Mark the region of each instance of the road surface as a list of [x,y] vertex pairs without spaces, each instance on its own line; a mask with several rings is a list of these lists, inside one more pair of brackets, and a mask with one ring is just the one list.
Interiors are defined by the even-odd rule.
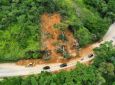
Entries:
[[[90,58],[87,56],[91,53],[86,53],[88,54],[84,54],[86,55],[81,58],[82,59],[77,60],[73,60],[67,63],[67,67],[61,68],[60,69],[60,65],[61,63],[46,64],[48,65],[44,64],[38,65],[34,67],[31,67],[19,66],[14,63],[6,63],[0,64],[0,77],[4,77],[15,76],[19,76],[28,75],[41,73],[41,71],[45,71],[43,69],[43,67],[48,66],[52,67],[49,69],[51,70],[46,70],[51,72],[61,70],[67,68],[75,66],[77,62],[79,62],[84,63],[93,59],[94,57],[94,56]],[[115,23],[111,25],[108,31],[103,38],[103,41],[99,43],[96,43],[90,46],[94,47],[92,48],[98,47],[100,44],[105,42],[106,41],[111,41],[112,39],[114,46],[115,44]]]

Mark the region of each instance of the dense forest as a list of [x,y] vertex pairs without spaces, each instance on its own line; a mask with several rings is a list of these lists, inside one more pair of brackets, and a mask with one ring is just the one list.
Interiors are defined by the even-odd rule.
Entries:
[[83,47],[87,45],[88,44],[92,43],[101,39],[107,30],[109,26],[115,19],[115,0],[0,0],[0,60],[1,62],[6,61],[15,61],[21,59],[36,58],[40,58],[41,55],[38,53],[36,53],[32,56],[28,56],[28,51],[33,51],[40,50],[41,48],[41,27],[40,22],[41,24],[40,17],[41,15],[45,13],[47,13],[51,14],[56,12],[61,14],[62,18],[62,26],[66,26],[65,25],[74,29],[74,37],[78,39],[79,41],[80,46]]
[[62,71],[56,74],[51,73],[43,72],[42,73],[38,75],[34,75],[26,77],[18,77],[4,78],[4,80],[2,81],[0,81],[0,85],[115,85],[115,48],[113,47],[111,42],[107,42],[103,44],[99,47],[94,49],[96,55],[96,59],[95,57],[93,64],[89,66],[83,64],[77,63],[76,68],[74,70],[68,71]]

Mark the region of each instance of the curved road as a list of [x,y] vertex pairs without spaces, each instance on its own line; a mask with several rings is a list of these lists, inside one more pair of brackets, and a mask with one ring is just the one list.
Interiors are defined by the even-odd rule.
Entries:
[[[45,65],[47,64],[38,65],[34,67],[31,67],[19,66],[14,63],[8,63],[0,64],[0,77],[4,77],[15,76],[19,76],[28,75],[41,73],[41,71],[45,71],[43,69],[43,67],[48,66],[52,67],[49,69],[51,70],[46,70],[51,72],[61,70],[66,68],[73,67],[75,66],[77,62],[84,63],[93,59],[94,57],[94,56],[90,58],[87,56],[92,53],[88,53],[86,54],[82,58],[75,60],[73,60],[67,63],[67,66],[63,68],[60,68],[60,64],[62,63],[57,63],[49,64]],[[112,40],[114,45],[115,45],[115,23],[111,25],[108,31],[104,37],[102,42],[98,43],[96,43],[90,46],[94,48],[99,46],[100,44],[106,42],[104,41],[108,41]]]

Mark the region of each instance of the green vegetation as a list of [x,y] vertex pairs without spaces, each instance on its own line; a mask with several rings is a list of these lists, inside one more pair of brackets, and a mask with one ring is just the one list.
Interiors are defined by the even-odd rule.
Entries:
[[[78,63],[75,69],[70,71],[63,71],[56,74],[51,73],[43,72],[42,73],[38,75],[34,75],[26,77],[18,77],[6,78],[5,77],[3,81],[0,81],[0,85],[114,85],[115,83],[115,48],[113,47],[111,42],[105,42],[107,43],[103,44],[99,47],[95,49],[96,56],[94,60],[94,62],[93,64],[89,66],[82,64]],[[110,52],[107,52],[108,51]]]
[[112,42],[107,42],[104,44],[102,44],[100,48],[95,48],[94,50],[96,54],[96,58],[94,62],[94,64],[100,66],[98,65],[102,62],[106,62],[113,63],[115,66],[115,49],[112,44]]
[[[115,6],[114,4],[115,0],[68,0],[0,0],[0,61],[13,61],[21,59],[26,59],[31,57],[26,57],[26,52],[32,50],[40,50],[41,46],[41,33],[40,20],[40,16],[44,13],[52,13],[56,12],[61,14],[62,18],[62,23],[65,23],[60,27],[66,27],[71,25],[71,27],[75,29],[76,32],[75,35],[79,40],[80,46],[82,46],[82,47],[90,43],[98,40],[103,37],[103,36],[107,30],[111,22],[113,22],[115,18]],[[83,30],[84,34],[80,32],[82,32]],[[82,36],[86,34],[86,36]],[[35,57],[33,58],[37,58],[39,57]]]
[[64,41],[64,42],[67,41],[67,38],[65,34],[63,33],[60,34],[58,39]]
[[115,0],[84,0],[85,2],[88,6],[90,8],[93,10],[99,11],[98,12],[100,15],[101,16],[104,18],[106,18],[110,19],[111,22],[114,22],[115,20],[115,9],[114,11],[115,7]]
[[80,28],[76,33],[77,38],[79,43],[81,43],[78,45],[83,46],[84,46],[92,42],[92,36],[88,29],[84,28]]
[[115,48],[112,44],[112,42],[106,42],[103,44],[98,48],[94,49],[94,50],[96,54],[96,58],[94,59],[94,63],[93,64],[96,68],[101,76],[104,78],[105,84],[103,85],[112,85],[113,82],[115,82]]
[[37,58],[42,58],[43,54],[41,52],[35,51],[27,51],[29,52],[25,52],[25,57],[29,59],[32,58],[36,59]]
[[56,25],[55,23],[54,28],[56,28],[64,32],[66,28],[67,29],[68,28],[68,24],[65,22],[57,24]]

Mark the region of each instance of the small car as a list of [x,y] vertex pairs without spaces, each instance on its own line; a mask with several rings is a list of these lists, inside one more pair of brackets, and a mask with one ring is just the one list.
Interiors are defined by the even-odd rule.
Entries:
[[68,65],[65,63],[63,63],[59,66],[62,67],[66,67]]
[[47,66],[43,67],[43,70],[47,70],[50,69],[50,66]]
[[88,55],[88,58],[90,58],[94,56],[95,55],[92,54]]

